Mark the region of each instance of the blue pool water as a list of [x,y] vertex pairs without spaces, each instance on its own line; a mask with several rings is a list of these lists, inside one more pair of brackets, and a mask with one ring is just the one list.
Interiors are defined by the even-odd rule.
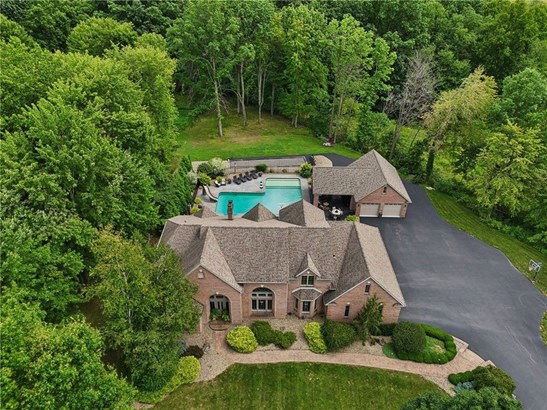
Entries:
[[219,194],[215,212],[221,215],[227,215],[227,207],[229,199],[233,201],[234,209],[234,215],[244,214],[260,202],[277,216],[280,209],[285,206],[298,201],[302,199],[300,180],[295,178],[266,178],[265,188],[263,193],[227,192],[222,192]]

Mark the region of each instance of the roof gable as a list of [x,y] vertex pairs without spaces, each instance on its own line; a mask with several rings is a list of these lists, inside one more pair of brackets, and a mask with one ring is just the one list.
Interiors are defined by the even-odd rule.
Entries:
[[216,217],[217,215],[213,210],[206,206],[202,206],[202,208],[194,215],[197,217],[201,218],[205,218]]
[[324,212],[322,210],[303,200],[300,200],[281,209],[279,213],[279,218],[281,221],[296,225],[307,227],[330,227],[326,220]]
[[242,216],[242,218],[250,220],[257,222],[262,222],[268,220],[275,219],[276,217],[270,210],[260,203],[259,203]]
[[[219,245],[211,229],[207,229],[201,250],[201,256],[199,260],[199,264],[208,270],[220,279],[228,284],[241,293],[242,289],[237,283]],[[197,245],[196,248],[200,248]]]
[[321,277],[320,273],[308,252],[306,252],[306,254],[302,261],[302,262],[297,272],[296,277],[300,276],[301,275],[308,270],[314,273],[316,276]]
[[391,164],[376,151],[372,150],[355,161],[346,167],[314,167],[313,171],[314,193],[322,195],[352,195],[356,201],[360,201],[365,197],[382,187],[386,185],[390,186],[406,200],[412,202],[397,171]]

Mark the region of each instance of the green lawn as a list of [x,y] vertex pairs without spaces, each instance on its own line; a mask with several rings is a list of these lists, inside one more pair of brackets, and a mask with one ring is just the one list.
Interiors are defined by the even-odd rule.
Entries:
[[207,160],[214,156],[226,159],[232,157],[246,157],[315,154],[322,153],[337,153],[352,158],[358,158],[361,154],[341,145],[334,147],[323,147],[321,140],[312,136],[311,131],[305,127],[293,128],[287,119],[279,116],[270,117],[268,113],[264,114],[262,121],[258,123],[258,114],[256,108],[250,107],[248,114],[248,126],[243,128],[241,116],[234,111],[225,116],[223,123],[224,135],[222,139],[217,137],[216,119],[213,113],[202,115],[189,126],[183,109],[180,109],[180,115],[178,120],[179,130],[177,141],[177,159],[188,153],[193,161],[202,160]]
[[360,367],[313,363],[279,363],[264,365],[233,365],[215,379],[211,381],[182,386],[157,405],[153,409],[291,409],[349,409],[354,408],[379,410],[386,409],[398,409],[407,401],[425,392],[443,392],[436,385],[419,376],[405,373]]
[[547,267],[547,259],[541,252],[509,235],[488,226],[476,215],[470,210],[457,202],[449,196],[441,192],[426,190],[427,194],[438,212],[446,221],[467,233],[497,248],[504,253],[515,267],[529,278],[544,294],[547,293],[547,275],[545,271],[540,272],[535,280],[532,279],[532,275],[528,268],[528,263],[530,259],[541,262]]

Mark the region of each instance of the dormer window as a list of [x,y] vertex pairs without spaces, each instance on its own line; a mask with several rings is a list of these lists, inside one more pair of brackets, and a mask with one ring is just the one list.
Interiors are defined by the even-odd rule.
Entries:
[[303,275],[301,278],[301,285],[304,286],[313,286],[314,284],[314,276],[312,275]]

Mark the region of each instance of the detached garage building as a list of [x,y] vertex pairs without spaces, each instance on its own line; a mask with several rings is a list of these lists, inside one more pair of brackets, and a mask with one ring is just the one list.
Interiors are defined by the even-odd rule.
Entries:
[[313,170],[313,204],[318,207],[326,197],[339,196],[349,197],[349,207],[357,215],[363,217],[405,217],[408,205],[411,200],[397,171],[391,164],[376,151],[372,150],[346,167],[324,167],[316,166]]

